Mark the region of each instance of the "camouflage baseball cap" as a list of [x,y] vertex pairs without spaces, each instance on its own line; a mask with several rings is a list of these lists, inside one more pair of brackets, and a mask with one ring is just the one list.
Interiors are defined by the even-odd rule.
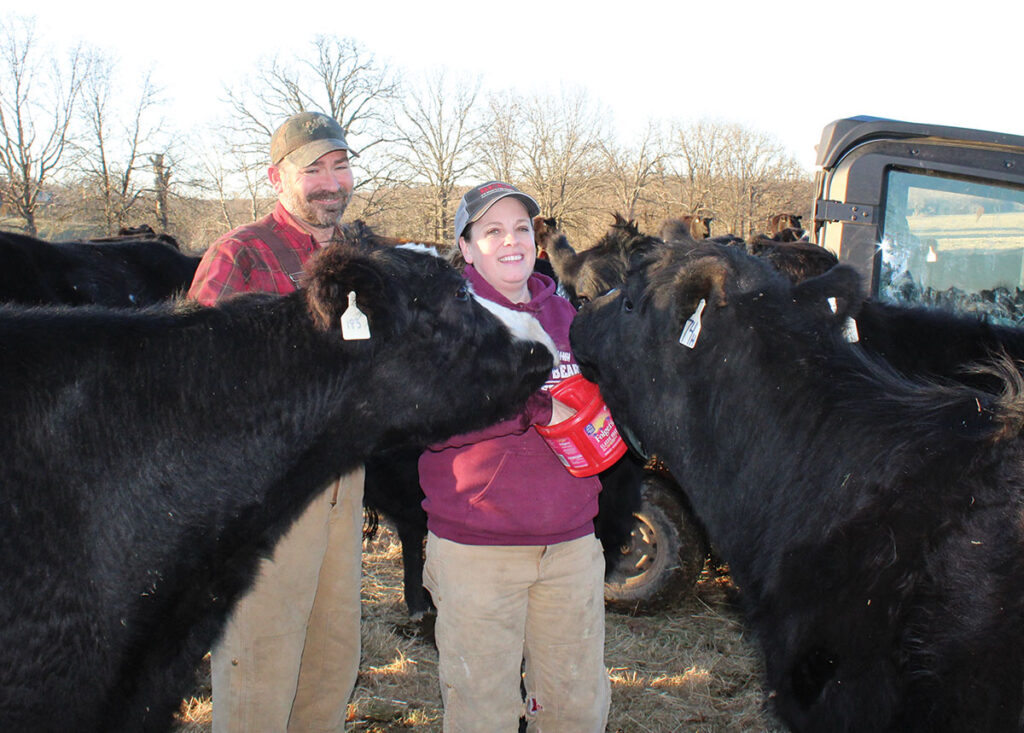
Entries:
[[498,181],[490,181],[469,190],[462,198],[456,212],[455,219],[455,242],[457,246],[460,237],[469,223],[477,221],[494,203],[507,196],[514,196],[524,204],[528,214],[532,218],[539,214],[540,208],[535,200],[512,185]]
[[294,115],[285,120],[272,136],[270,151],[272,164],[277,165],[286,158],[292,163],[300,167],[308,166],[327,153],[337,150],[344,150],[354,156],[345,139],[345,134],[340,125],[334,118],[320,112],[306,111]]

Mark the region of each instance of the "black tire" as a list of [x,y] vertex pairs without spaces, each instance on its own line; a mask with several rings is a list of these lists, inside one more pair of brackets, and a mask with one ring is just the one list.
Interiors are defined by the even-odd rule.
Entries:
[[605,585],[606,609],[630,615],[646,615],[669,610],[691,595],[703,569],[708,553],[708,546],[704,530],[696,521],[678,486],[669,479],[653,473],[645,477],[642,487],[643,500],[640,509],[634,513],[637,523],[617,565],[607,577]]

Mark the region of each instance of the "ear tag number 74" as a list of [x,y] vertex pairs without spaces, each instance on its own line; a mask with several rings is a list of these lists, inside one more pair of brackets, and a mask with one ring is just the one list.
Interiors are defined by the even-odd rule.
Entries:
[[341,317],[342,336],[344,340],[365,340],[371,337],[368,321],[367,317],[358,308],[356,304],[356,292],[351,290],[348,294],[348,306]]

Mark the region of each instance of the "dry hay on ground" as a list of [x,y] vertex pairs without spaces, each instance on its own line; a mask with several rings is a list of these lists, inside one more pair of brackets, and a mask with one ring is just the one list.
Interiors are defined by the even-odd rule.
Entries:
[[[612,682],[612,702],[608,730],[614,733],[778,733],[784,730],[765,709],[765,694],[761,686],[758,654],[728,598],[733,589],[726,576],[710,572],[701,578],[695,597],[671,615],[635,617],[607,613],[606,659]],[[409,625],[401,591],[401,551],[396,536],[383,524],[377,538],[364,545],[363,579],[362,663],[349,711],[348,730],[369,733],[412,730],[428,733],[441,730],[442,709],[437,684],[437,654],[430,642],[415,634],[420,630]],[[210,729],[208,664],[199,670],[197,688],[192,699],[184,702],[174,733],[207,733]]]

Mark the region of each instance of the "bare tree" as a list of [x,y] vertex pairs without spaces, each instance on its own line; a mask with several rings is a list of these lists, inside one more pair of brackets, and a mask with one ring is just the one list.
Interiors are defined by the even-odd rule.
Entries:
[[521,108],[523,117],[519,130],[520,173],[522,185],[536,197],[544,215],[555,218],[561,226],[580,226],[592,201],[598,197],[602,167],[601,142],[607,135],[607,113],[590,105],[583,91],[563,91],[560,96],[536,95],[526,100]]
[[686,126],[676,124],[673,133],[673,157],[679,164],[675,177],[677,189],[672,198],[685,214],[713,215],[718,225],[735,235],[745,237],[762,230],[769,214],[793,210],[795,201],[810,198],[809,185],[796,160],[771,136],[736,123],[702,121]]
[[93,56],[84,80],[83,103],[88,142],[83,144],[81,157],[86,175],[96,189],[103,215],[107,235],[126,225],[133,207],[147,189],[137,175],[147,162],[146,156],[154,152],[155,139],[161,128],[161,121],[151,119],[160,103],[158,90],[153,82],[151,72],[144,73],[141,79],[137,98],[126,107],[114,91],[119,88],[115,61],[99,52]]
[[521,128],[523,113],[519,96],[510,90],[489,95],[487,102],[486,120],[474,154],[478,162],[478,168],[482,178],[511,182],[516,180],[521,174],[522,149],[525,144]]
[[703,216],[717,215],[718,184],[721,177],[722,158],[724,154],[723,124],[704,120],[686,126],[673,125],[674,159],[680,163],[675,170],[678,189],[675,195],[670,195],[670,200],[682,210],[676,213]]
[[734,234],[746,237],[764,229],[764,222],[778,205],[775,196],[779,181],[798,179],[799,165],[792,156],[787,154],[775,138],[766,133],[750,130],[735,123],[722,127],[725,144],[722,160],[723,195],[720,200],[720,212]]
[[455,189],[460,180],[475,163],[473,155],[482,129],[473,115],[480,87],[479,79],[472,81],[461,79],[449,80],[444,70],[427,74],[422,85],[408,91],[406,100],[393,124],[398,137],[393,157],[406,180],[427,186],[429,198],[431,231],[424,233],[435,241],[446,241],[454,212]]
[[243,146],[236,145],[231,133],[222,129],[212,129],[202,137],[203,143],[193,148],[191,161],[195,171],[189,187],[202,197],[213,200],[218,215],[220,231],[229,230],[243,223],[261,218],[273,207],[275,199],[266,177],[267,161],[266,143],[262,154],[245,150]]
[[[80,48],[73,49],[63,65],[55,55],[39,50],[33,20],[11,18],[0,23],[0,153],[0,198],[24,223],[25,230],[32,235],[38,234],[37,209],[44,198],[44,186],[59,170],[69,142],[69,131],[77,98],[81,87],[82,55]],[[46,58],[51,63],[44,68]]]
[[[388,157],[377,150],[393,141],[388,123],[400,93],[399,77],[353,39],[321,34],[313,40],[309,56],[283,58],[278,56],[260,61],[254,74],[226,92],[232,119],[224,128],[234,134],[233,151],[243,171],[267,166],[267,152],[271,135],[284,118],[301,111],[316,110],[332,115],[346,132],[347,140],[359,154],[353,162],[357,170],[355,190],[369,192],[387,189],[395,180],[387,163]],[[379,196],[366,195],[364,199],[380,200]],[[260,175],[261,194],[265,192]]]
[[169,207],[170,185],[172,174],[171,168],[167,162],[165,153],[157,153],[150,156],[150,164],[152,168],[154,177],[154,204],[156,219],[161,231],[167,231],[169,227]]
[[628,219],[635,219],[639,213],[641,203],[649,203],[646,194],[653,185],[663,179],[665,162],[667,157],[656,125],[652,122],[648,125],[644,134],[636,146],[619,146],[607,140],[602,142],[602,146],[609,183],[614,195],[614,209]]

